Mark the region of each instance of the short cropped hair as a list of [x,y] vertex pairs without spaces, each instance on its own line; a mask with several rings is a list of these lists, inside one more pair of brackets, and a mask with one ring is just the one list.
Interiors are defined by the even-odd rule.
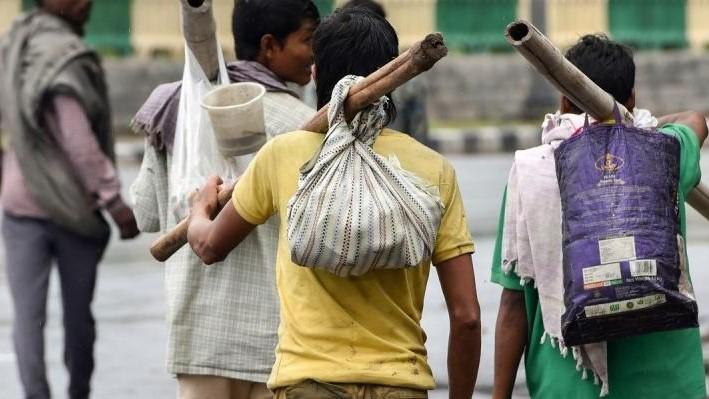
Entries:
[[[313,42],[314,62],[316,69],[315,80],[318,104],[318,108],[328,103],[331,97],[333,88],[339,80],[348,75],[367,76],[397,57],[398,53],[398,37],[393,27],[382,17],[366,9],[358,7],[336,9],[325,21],[323,21],[314,33]],[[391,101],[388,111],[390,123],[395,116],[395,109]]]
[[384,18],[386,18],[386,13],[382,5],[377,2],[373,0],[351,0],[340,7],[345,8],[357,7],[369,9],[371,11]]
[[619,103],[624,104],[631,97],[635,84],[635,64],[633,58],[632,51],[627,47],[610,39],[605,34],[591,34],[582,36],[574,46],[567,50],[565,57],[605,91],[611,94]]
[[234,36],[236,55],[239,60],[255,60],[259,54],[262,37],[268,34],[273,35],[279,42],[283,43],[288,35],[298,30],[305,23],[310,21],[317,25],[320,20],[319,12],[315,4],[310,0],[236,0],[232,18],[232,32]]

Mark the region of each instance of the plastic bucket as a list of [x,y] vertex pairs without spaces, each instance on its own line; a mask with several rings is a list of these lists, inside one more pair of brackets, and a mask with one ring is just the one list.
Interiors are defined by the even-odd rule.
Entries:
[[219,87],[206,94],[202,99],[201,104],[202,108],[206,110],[216,137],[220,152],[226,157],[244,155],[257,152],[267,140],[263,107],[263,96],[266,91],[263,85],[251,82],[242,82]]

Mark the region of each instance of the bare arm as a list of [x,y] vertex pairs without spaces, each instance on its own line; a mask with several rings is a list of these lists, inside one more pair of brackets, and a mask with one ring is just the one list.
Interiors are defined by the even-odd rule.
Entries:
[[697,136],[701,147],[707,137],[708,132],[706,119],[701,113],[693,111],[684,112],[663,116],[658,119],[658,124],[660,127],[666,124],[673,123],[683,124],[691,128]]
[[500,306],[496,325],[495,340],[494,375],[493,399],[507,399],[511,397],[515,382],[517,370],[526,345],[527,337],[527,322],[525,308],[524,295],[522,291],[503,289],[501,296]]
[[481,338],[480,311],[477,295],[472,261],[469,253],[448,260],[437,265],[437,270],[440,282],[447,306],[450,320],[450,331],[448,353],[449,399],[468,399],[472,397],[479,367]]
[[248,222],[239,215],[231,201],[225,205],[215,218],[218,208],[218,193],[220,189],[221,180],[217,177],[211,177],[203,188],[198,193],[190,212],[190,221],[188,231],[188,242],[194,251],[204,263],[209,265],[223,260],[256,226]]

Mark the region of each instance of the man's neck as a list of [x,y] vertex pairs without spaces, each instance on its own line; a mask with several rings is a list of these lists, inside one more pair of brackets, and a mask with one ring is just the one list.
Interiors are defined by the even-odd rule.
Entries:
[[85,29],[83,25],[74,22],[67,18],[61,13],[50,10],[40,7],[39,10],[45,14],[50,15],[59,19],[63,21],[80,37],[84,37],[85,33]]

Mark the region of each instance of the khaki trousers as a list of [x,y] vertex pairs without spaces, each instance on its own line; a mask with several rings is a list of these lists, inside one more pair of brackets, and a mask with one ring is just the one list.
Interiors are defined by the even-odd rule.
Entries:
[[366,384],[334,384],[319,382],[312,380],[307,380],[298,384],[281,388],[275,389],[275,399],[428,399],[428,394],[426,390],[419,390],[407,388]]
[[260,383],[214,376],[198,375],[178,375],[178,399],[273,399],[273,395],[268,389],[264,383]]

